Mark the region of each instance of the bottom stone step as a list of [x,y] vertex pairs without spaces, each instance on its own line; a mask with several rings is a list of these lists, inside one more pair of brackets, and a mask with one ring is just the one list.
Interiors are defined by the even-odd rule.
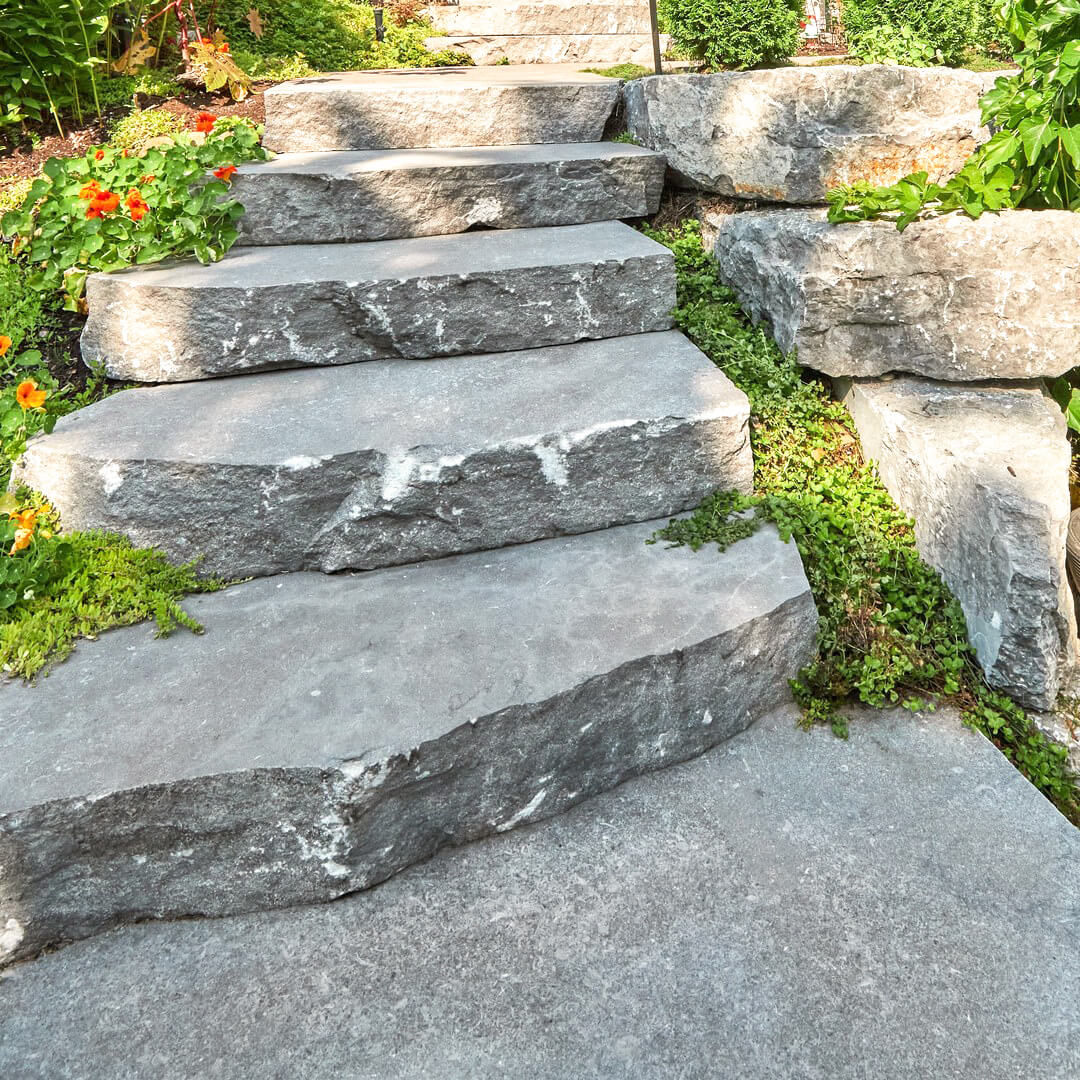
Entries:
[[647,545],[658,521],[349,577],[302,574],[259,580],[187,603],[207,632],[157,641],[147,626],[119,630],[85,646],[37,686],[0,686],[0,964],[122,922],[194,914],[220,915],[331,899],[375,884],[438,850],[546,817],[641,773],[692,757],[737,732],[789,697],[788,679],[811,658],[817,617],[796,549],[767,528],[721,554]]

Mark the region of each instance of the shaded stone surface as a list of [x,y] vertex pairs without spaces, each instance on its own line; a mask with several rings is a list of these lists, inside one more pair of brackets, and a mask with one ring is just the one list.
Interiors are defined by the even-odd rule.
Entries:
[[715,489],[753,490],[747,397],[680,333],[671,331],[521,352],[421,361],[384,361],[124,391],[60,421],[54,434],[34,440],[18,465],[17,480],[46,493],[69,528],[101,528],[124,533],[138,544],[159,547],[180,562],[201,557],[200,570],[230,578],[302,569],[372,568],[661,517],[692,508]]
[[[466,52],[477,65],[498,64],[506,59],[511,64],[578,64],[611,65],[627,63],[652,65],[653,59],[652,39],[648,33],[598,33],[490,34],[483,31],[474,31],[467,34],[455,33],[448,36],[427,38],[424,45],[430,50],[451,49]],[[669,35],[661,35],[661,48],[666,49],[670,43]]]
[[1068,478],[1071,453],[1062,411],[1039,385],[961,387],[907,378],[840,383],[837,388],[855,421],[866,456],[876,461],[883,481],[898,504],[915,519],[917,544],[924,559],[938,570],[963,607],[970,639],[991,685],[1006,691],[1027,706],[1044,710],[1052,705],[1064,676],[1076,661],[1076,620],[1065,572],[1065,537],[1070,509]]
[[720,554],[646,545],[658,523],[648,523],[338,579],[302,574],[258,581],[186,602],[207,633],[156,640],[147,626],[115,631],[87,644],[40,685],[0,684],[0,921],[7,960],[123,922],[196,913],[221,914],[323,900],[371,886],[440,849],[553,815],[636,774],[687,759],[728,738],[789,697],[788,681],[813,653],[817,618],[796,548],[767,529]]
[[[379,72],[334,73],[282,83],[268,89],[264,97],[266,113],[264,145],[277,152],[497,145],[515,143],[594,142],[600,140],[619,99],[619,81],[578,71],[574,65],[517,66],[404,69]],[[452,48],[449,38],[438,38],[437,49]]]
[[991,379],[1027,379],[1059,375],[1075,366],[1080,323],[1080,263],[1080,215],[1065,211],[1011,211],[974,220],[958,214],[913,223],[901,234],[889,220],[830,225],[823,210],[792,209],[706,216],[705,237],[718,262],[722,276],[755,318],[768,320],[782,349],[797,347],[802,364],[832,376],[874,376],[897,370],[955,382]]
[[243,166],[233,179],[233,192],[246,209],[240,224],[240,244],[310,243],[377,240],[463,232],[479,226],[502,229],[566,225],[645,216],[657,211],[664,180],[664,157],[632,145],[605,143],[393,151],[331,152],[281,155],[269,162]]
[[984,74],[952,69],[922,69],[878,65],[790,67],[756,71],[653,77],[630,81],[624,89],[628,129],[645,145],[665,153],[672,171],[686,185],[723,195],[778,202],[824,204],[826,192],[838,185],[862,181],[886,186],[915,171],[926,171],[934,181],[942,181],[956,172],[987,133],[982,127],[978,100],[1001,73]]
[[758,1080],[866,1080],[868,1069],[889,1080],[1018,1080],[1073,1080],[1080,1069],[1080,1038],[1075,1009],[1080,986],[1080,836],[989,744],[950,715],[870,714],[851,723],[851,740],[796,729],[794,711],[784,709],[695,761],[634,781],[553,820],[444,855],[368,893],[331,905],[222,920],[132,926],[14,968],[0,985],[0,1072],[14,1080],[169,1076],[290,1077],[299,1080],[529,1077],[542,1080],[724,1076]]
[[607,222],[563,227],[494,231],[355,244],[303,245],[239,249],[211,266],[177,262],[90,276],[86,289],[90,313],[82,338],[83,360],[102,363],[112,378],[172,382],[277,368],[329,365],[396,357],[419,359],[529,348],[667,329],[676,295],[671,251],[620,222]]

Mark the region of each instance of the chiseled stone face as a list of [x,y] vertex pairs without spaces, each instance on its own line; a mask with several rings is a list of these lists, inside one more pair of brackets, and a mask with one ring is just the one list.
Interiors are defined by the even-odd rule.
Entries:
[[436,851],[551,816],[631,777],[688,759],[723,741],[790,697],[788,681],[813,654],[817,616],[796,548],[767,528],[720,554],[646,544],[660,521],[341,578],[301,574],[259,580],[184,602],[207,631],[157,641],[147,626],[117,630],[86,644],[38,686],[0,683],[0,855],[0,964],[126,921],[194,914],[216,915],[324,901],[373,885]]
[[198,558],[202,570],[229,578],[307,569],[369,569],[671,515],[692,508],[716,488],[752,491],[748,399],[683,335],[672,331],[534,350],[428,361],[390,360],[324,369],[251,375],[221,383],[208,381],[125,391],[61,420],[53,434],[32,441],[19,465],[17,479],[49,495],[68,527],[121,531],[138,544],[158,547],[180,562]]
[[886,220],[830,225],[823,210],[783,209],[710,216],[705,227],[706,241],[717,259],[721,275],[755,319],[768,320],[782,349],[797,347],[801,363],[831,376],[867,377],[903,371],[952,382],[993,379],[1029,379],[1059,376],[1076,365],[1080,328],[1080,214],[1063,211],[1010,211],[974,219],[957,214],[915,222],[902,232]]
[[955,70],[846,65],[823,67],[796,67],[702,75],[656,76],[629,82],[624,90],[628,129],[645,145],[665,153],[672,171],[691,187],[730,196],[794,204],[823,204],[828,190],[841,184],[863,181],[887,185],[914,171],[926,171],[935,182],[955,173],[986,134],[977,101],[997,76]]
[[569,225],[646,216],[658,210],[665,174],[664,156],[630,145],[608,142],[601,143],[390,151],[334,152],[282,155],[271,161],[243,166],[232,180],[233,193],[244,207],[238,244],[268,245],[380,240],[464,232],[475,227],[506,229]]
[[354,244],[303,245],[238,249],[210,266],[178,262],[91,276],[86,287],[90,314],[81,340],[84,360],[102,362],[111,377],[150,382],[174,382],[279,368],[322,366],[398,357],[418,359],[529,348],[667,329],[675,302],[674,262],[669,250],[619,221],[561,227],[491,231]]
[[970,638],[990,683],[1031,708],[1047,709],[1054,702],[1059,686],[1076,657],[1076,620],[1065,572],[1065,541],[1070,509],[1068,482],[1070,450],[1062,411],[1039,385],[957,386],[911,378],[844,383],[841,396],[853,415],[866,456],[876,461],[883,481],[898,504],[915,519],[917,544],[924,559],[938,569],[963,608]]

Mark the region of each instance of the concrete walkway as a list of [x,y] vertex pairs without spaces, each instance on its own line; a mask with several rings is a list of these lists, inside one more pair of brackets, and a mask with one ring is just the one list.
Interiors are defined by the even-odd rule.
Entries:
[[856,721],[846,744],[822,729],[803,734],[785,709],[696,761],[627,784],[556,819],[440,856],[371,892],[335,904],[220,920],[153,924],[122,929],[13,968],[0,981],[0,1075],[9,1080],[44,1078],[480,1078],[870,1078],[877,1080],[1075,1080],[1080,1071],[1080,837],[987,742],[949,716],[869,715]]

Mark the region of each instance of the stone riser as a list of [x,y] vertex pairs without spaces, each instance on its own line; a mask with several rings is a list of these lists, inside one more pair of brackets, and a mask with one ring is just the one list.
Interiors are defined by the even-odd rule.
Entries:
[[[191,604],[209,631],[155,646],[143,628],[120,631],[85,647],[47,682],[53,718],[66,708],[93,712],[93,743],[103,752],[119,736],[125,751],[106,761],[105,770],[172,778],[120,786],[88,771],[86,748],[78,748],[80,767],[62,775],[47,745],[38,746],[44,791],[67,785],[96,794],[55,798],[0,816],[0,916],[7,961],[132,920],[241,912],[324,901],[376,884],[436,851],[551,816],[633,776],[690,758],[737,733],[790,695],[786,681],[812,654],[816,614],[794,547],[765,531],[720,556],[647,548],[648,526],[336,581],[300,575],[254,583]],[[400,690],[425,696],[430,681],[445,687],[440,730],[387,747],[354,716],[375,714],[376,727],[393,729],[396,699],[384,700],[387,664],[403,668]],[[23,740],[49,739],[37,689],[1,686],[0,724],[15,724]],[[492,652],[487,633],[504,634],[515,624],[520,632],[498,642],[513,685],[492,708],[489,683],[506,680],[469,651]],[[686,605],[679,634],[660,628],[673,617],[650,610],[647,620],[619,607],[629,589],[660,604]],[[330,732],[312,746],[353,746],[351,755],[327,748],[308,765],[294,763],[308,741],[303,715],[319,707]],[[152,711],[136,711],[135,672],[150,665],[157,687],[177,687]],[[214,754],[250,760],[249,768],[198,770]],[[388,601],[407,641],[370,620],[385,619]],[[577,570],[565,570],[566,544],[585,547]],[[634,652],[616,663],[620,637],[635,638]],[[551,671],[541,679],[533,671],[538,649]],[[590,606],[613,594],[617,606],[603,613]],[[177,728],[191,729],[192,745],[177,745]],[[320,707],[307,693],[313,684],[327,696]],[[270,737],[288,750],[259,748]],[[381,648],[382,676],[370,676]]]
[[[618,102],[621,84],[616,80],[574,73],[552,80],[507,68],[460,68],[448,74],[426,72],[352,73],[280,84],[266,92],[264,145],[277,152],[292,152],[594,142],[601,139]],[[436,50],[450,47],[451,38],[431,39]]]
[[[81,411],[29,447],[16,472],[17,480],[47,494],[68,527],[123,532],[139,545],[159,547],[178,562],[199,558],[201,571],[230,579],[300,570],[370,569],[669,516],[692,508],[715,489],[753,490],[747,402],[714,365],[676,332],[514,353],[423,362],[394,361],[129,391]],[[221,402],[228,402],[226,432],[215,430]],[[431,424],[409,417],[443,417],[453,401],[453,415]]]
[[[547,34],[513,35],[460,34],[426,39],[425,44],[428,49],[450,49],[466,52],[476,65],[491,65],[506,61],[512,64],[561,64],[574,63],[596,65],[612,65],[630,63],[651,66],[654,60],[652,40],[650,34]],[[662,34],[660,41],[662,53],[670,47],[670,37]]]
[[623,224],[608,223],[552,229],[500,231],[374,243],[241,249],[208,268],[177,265],[93,275],[86,286],[90,314],[81,339],[84,361],[102,363],[110,377],[151,382],[173,382],[280,368],[333,365],[386,358],[426,358],[513,350],[668,329],[676,295],[671,253]]
[[426,12],[433,24],[450,35],[542,35],[561,34],[584,35],[644,35],[650,33],[649,5],[618,3],[556,3],[534,0],[534,2],[466,4],[430,7]]
[[238,243],[262,245],[368,241],[457,233],[480,227],[504,229],[567,225],[645,216],[657,211],[664,181],[664,158],[637,147],[609,143],[543,147],[497,147],[488,152],[478,150],[404,151],[283,155],[269,163],[243,167],[233,180],[233,192],[245,208]]

